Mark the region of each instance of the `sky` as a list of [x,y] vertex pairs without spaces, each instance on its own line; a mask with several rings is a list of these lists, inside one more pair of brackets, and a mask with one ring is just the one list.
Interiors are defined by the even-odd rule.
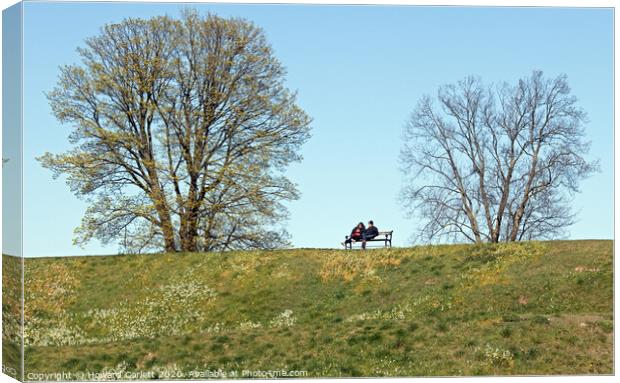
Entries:
[[[298,104],[313,118],[311,139],[302,147],[303,161],[290,167],[286,175],[298,185],[302,198],[287,204],[291,215],[286,224],[294,247],[336,248],[355,223],[373,219],[380,229],[394,229],[394,246],[407,246],[419,223],[407,217],[397,197],[404,182],[398,162],[402,131],[418,100],[425,94],[435,94],[438,87],[473,74],[488,83],[511,82],[540,69],[550,78],[565,73],[574,94],[588,114],[587,137],[592,143],[589,159],[600,159],[601,171],[581,184],[582,193],[575,197],[571,206],[578,214],[578,222],[569,228],[570,239],[613,238],[613,13],[611,9],[376,6],[270,5],[192,4],[199,12],[246,18],[263,28],[278,58],[287,69],[287,88],[298,91]],[[59,124],[53,116],[44,93],[54,87],[60,65],[78,63],[76,49],[86,38],[97,34],[101,26],[129,17],[178,16],[183,5],[154,3],[26,3],[24,7],[24,196],[23,220],[25,256],[49,256],[117,253],[117,245],[104,247],[95,240],[82,249],[72,245],[73,229],[78,226],[87,205],[72,194],[62,179],[53,179],[50,171],[42,168],[35,158],[46,152],[59,153],[70,148],[67,137],[72,127]],[[4,236],[5,248],[14,240]]]

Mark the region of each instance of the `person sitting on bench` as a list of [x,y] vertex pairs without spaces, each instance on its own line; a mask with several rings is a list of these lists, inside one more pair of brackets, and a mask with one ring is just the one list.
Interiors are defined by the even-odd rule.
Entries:
[[366,230],[364,224],[361,222],[353,228],[349,237],[346,241],[342,243],[342,245],[349,244],[355,241],[364,240],[364,234]]
[[363,236],[362,247],[364,250],[366,246],[366,241],[371,240],[378,236],[379,232],[377,227],[373,225],[375,224],[374,223],[371,219],[368,223],[368,226],[361,236]]

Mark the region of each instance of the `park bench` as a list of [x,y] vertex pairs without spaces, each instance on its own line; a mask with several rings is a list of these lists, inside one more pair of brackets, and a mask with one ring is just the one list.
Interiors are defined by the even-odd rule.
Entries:
[[[378,235],[372,239],[366,241],[367,243],[372,242],[382,242],[384,243],[384,247],[392,247],[392,238],[393,230],[391,231],[379,231]],[[352,246],[354,243],[362,245],[362,240],[358,240],[360,241],[352,242],[347,244],[345,240],[345,249],[352,249]],[[349,236],[344,237],[348,240]]]

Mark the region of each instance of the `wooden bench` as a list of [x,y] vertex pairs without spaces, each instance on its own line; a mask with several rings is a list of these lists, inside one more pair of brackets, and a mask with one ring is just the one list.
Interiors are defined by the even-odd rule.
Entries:
[[[368,242],[383,242],[385,247],[392,247],[392,238],[393,230],[391,231],[379,231],[378,235],[372,239],[365,241]],[[345,249],[352,249],[353,243],[357,243],[362,244],[362,240],[357,241],[348,243],[346,241],[349,240],[350,236],[345,236],[346,240],[344,241]]]

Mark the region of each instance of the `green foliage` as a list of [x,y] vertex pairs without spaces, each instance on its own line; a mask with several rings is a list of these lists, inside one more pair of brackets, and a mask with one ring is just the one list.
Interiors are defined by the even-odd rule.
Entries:
[[69,138],[74,148],[62,154],[45,153],[38,160],[56,176],[64,175],[72,192],[90,202],[81,224],[75,231],[75,244],[83,244],[95,238],[107,243],[118,242],[124,252],[141,252],[148,249],[175,251],[207,251],[224,249],[275,248],[287,243],[287,234],[275,226],[288,215],[281,201],[297,199],[298,193],[294,184],[284,177],[283,170],[292,162],[301,160],[298,150],[309,137],[310,119],[296,103],[295,95],[284,87],[285,72],[260,28],[242,19],[226,19],[211,15],[204,17],[187,10],[179,20],[164,16],[146,20],[132,18],[104,26],[99,35],[88,38],[79,51],[81,64],[62,67],[57,85],[47,96],[56,119],[74,128]]

